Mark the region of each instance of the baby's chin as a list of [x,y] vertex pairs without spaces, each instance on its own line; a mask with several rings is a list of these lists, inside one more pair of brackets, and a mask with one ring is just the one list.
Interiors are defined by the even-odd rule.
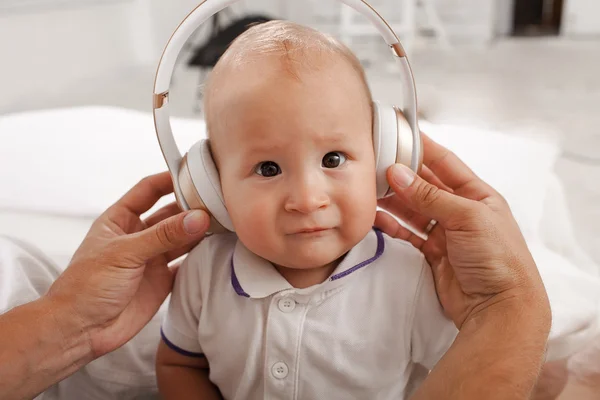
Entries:
[[336,266],[340,262],[350,249],[353,246],[343,246],[343,248],[331,249],[332,248],[320,250],[315,249],[312,251],[304,251],[300,249],[276,256],[270,257],[264,257],[272,263],[289,269],[305,270],[321,268],[335,264]]
[[333,229],[326,232],[320,232],[297,235],[288,235],[272,238],[266,237],[259,241],[252,237],[246,241],[242,240],[249,250],[275,265],[290,269],[304,270],[321,268],[330,266],[334,263],[338,264],[346,254],[363,239],[366,234],[356,229],[352,233],[341,231],[337,229]]

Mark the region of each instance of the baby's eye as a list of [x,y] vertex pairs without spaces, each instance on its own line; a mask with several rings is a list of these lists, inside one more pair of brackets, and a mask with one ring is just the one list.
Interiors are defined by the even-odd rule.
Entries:
[[265,161],[267,162],[262,162],[258,164],[255,170],[255,172],[259,175],[266,177],[272,177],[277,175],[281,173],[281,170],[279,166],[274,162],[270,161]]
[[322,166],[326,168],[336,168],[342,164],[346,161],[346,157],[340,152],[328,152],[323,158],[322,162]]

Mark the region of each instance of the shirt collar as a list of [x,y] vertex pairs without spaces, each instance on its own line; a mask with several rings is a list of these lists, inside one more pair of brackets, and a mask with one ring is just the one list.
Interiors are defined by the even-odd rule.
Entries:
[[[235,246],[233,255],[231,259],[231,279],[232,287],[238,295],[251,298],[264,298],[287,289],[294,289],[273,266],[270,262],[251,252],[238,240]],[[345,277],[370,264],[381,256],[384,250],[384,240],[382,232],[374,228],[356,245],[349,251],[329,278],[323,284],[315,286],[326,286],[328,282],[341,283]]]

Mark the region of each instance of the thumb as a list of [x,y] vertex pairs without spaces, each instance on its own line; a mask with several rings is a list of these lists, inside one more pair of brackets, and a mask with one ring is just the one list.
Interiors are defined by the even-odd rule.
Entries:
[[387,174],[389,184],[391,188],[407,207],[420,214],[428,218],[434,219],[444,226],[451,220],[456,220],[470,211],[473,207],[470,200],[455,195],[441,189],[436,186],[429,183],[417,175],[409,168],[400,164],[395,164],[388,169]]
[[203,238],[209,226],[209,216],[205,211],[195,210],[176,215],[162,221],[140,232],[129,236],[127,247],[128,253],[136,258],[145,261],[157,256],[173,250],[179,249]]

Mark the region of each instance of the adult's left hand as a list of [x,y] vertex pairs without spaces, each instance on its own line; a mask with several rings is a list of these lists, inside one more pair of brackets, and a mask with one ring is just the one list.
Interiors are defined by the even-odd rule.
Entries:
[[209,217],[204,211],[192,211],[181,213],[176,203],[166,206],[143,221],[140,216],[147,211],[162,197],[174,191],[170,175],[166,172],[143,179],[96,220],[64,273],[54,283],[45,297],[54,304],[54,309],[69,312],[79,323],[82,331],[87,334],[94,358],[115,350],[136,335],[151,319],[171,291],[176,269],[168,267],[168,263],[185,254],[203,238],[209,225]]

